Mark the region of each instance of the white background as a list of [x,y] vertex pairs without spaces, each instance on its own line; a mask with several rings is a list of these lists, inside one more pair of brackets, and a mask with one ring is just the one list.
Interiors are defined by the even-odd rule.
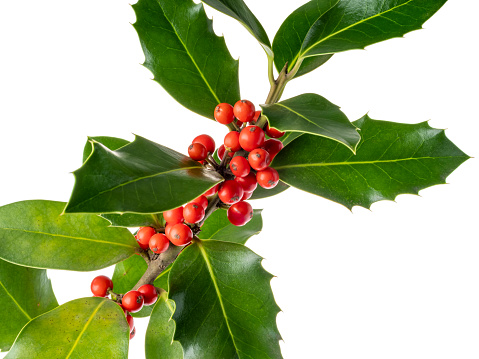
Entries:
[[[266,258],[264,267],[277,276],[272,282],[275,297],[283,312],[278,315],[278,325],[284,339],[281,345],[285,358],[368,359],[479,358],[479,280],[478,189],[479,168],[476,159],[470,159],[448,178],[449,183],[421,191],[420,196],[400,195],[396,202],[384,201],[373,205],[371,211],[355,207],[353,213],[333,202],[293,189],[277,197],[253,203],[255,208],[264,208],[264,231],[249,241],[249,247]],[[133,132],[185,153],[190,142],[198,134],[209,133],[221,144],[225,131],[222,126],[188,111],[173,100],[141,65],[144,58],[133,26],[135,15],[127,2],[115,0],[91,1],[2,1],[0,9],[0,205],[27,199],[68,200],[73,183],[71,172],[81,165],[82,151],[87,136],[107,135],[132,139]],[[337,55],[320,69],[289,84],[283,99],[305,92],[318,93],[339,105],[353,122],[368,112],[373,119],[412,123],[429,120],[432,127],[447,128],[447,136],[470,156],[479,155],[477,99],[478,91],[477,16],[479,5],[475,0],[451,0],[419,31],[370,47],[365,51],[352,51]],[[266,55],[243,27],[227,17],[208,10],[214,16],[216,33],[224,34],[233,57],[240,58],[241,95],[259,105],[267,97]],[[91,295],[89,287],[91,279],[100,273],[112,275],[113,267],[94,273],[49,271],[59,303]],[[286,16],[306,1],[245,1],[262,21],[271,39]],[[144,358],[143,337],[148,320],[137,320],[137,336],[131,343],[130,358]]]

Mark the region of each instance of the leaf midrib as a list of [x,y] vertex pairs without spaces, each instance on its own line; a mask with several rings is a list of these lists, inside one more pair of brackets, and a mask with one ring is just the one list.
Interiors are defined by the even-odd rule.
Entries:
[[0,280],[0,285],[20,310],[27,318],[30,321],[32,319],[28,314],[20,305],[13,296],[7,289]]

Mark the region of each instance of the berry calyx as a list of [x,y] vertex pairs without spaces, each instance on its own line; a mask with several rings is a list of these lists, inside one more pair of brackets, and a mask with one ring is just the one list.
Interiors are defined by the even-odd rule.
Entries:
[[279,140],[271,138],[272,139],[267,139],[262,147],[264,149],[270,154],[270,160],[272,161],[277,154],[282,150],[284,146],[282,142]]
[[243,226],[251,220],[253,216],[253,209],[251,205],[247,202],[242,201],[233,205],[229,208],[227,212],[227,216],[229,220],[233,225],[238,226]]
[[206,134],[202,134],[194,138],[195,139],[191,142],[194,143],[199,143],[203,145],[206,149],[208,153],[214,153],[216,147],[214,139],[210,136]]
[[[221,145],[218,149],[217,154],[219,159],[222,160],[224,156],[226,150],[224,145]],[[234,152],[228,152],[228,155],[233,158]]]
[[250,165],[247,159],[241,156],[237,156],[232,159],[229,166],[233,174],[237,177],[244,177],[248,175],[250,173],[251,169]]
[[251,125],[253,126],[248,126],[243,129],[240,134],[239,138],[239,142],[241,146],[245,151],[250,152],[255,149],[263,146],[265,139],[265,135],[263,130],[259,126]]
[[236,176],[235,181],[240,184],[245,192],[253,192],[257,187],[257,181],[256,176],[255,174],[251,172],[250,174],[244,177],[237,177]]
[[234,115],[233,106],[227,103],[221,103],[216,106],[216,107],[214,111],[214,116],[217,122],[218,122],[222,124],[229,124],[234,121]]
[[248,160],[251,167],[256,170],[259,171],[263,170],[268,167],[268,166],[270,162],[270,156],[269,154],[266,150],[258,148],[251,151],[248,156]]
[[270,127],[269,124],[267,124],[265,132],[267,136],[271,137],[272,138],[279,138],[283,136],[284,136],[285,132],[279,131],[278,129]]
[[133,313],[137,312],[141,310],[144,304],[144,300],[143,296],[140,292],[136,291],[128,291],[122,298],[122,307],[129,312]]
[[130,329],[130,333],[134,330],[135,326],[134,325],[134,321],[133,317],[129,314],[126,314],[126,320],[128,324]]
[[249,122],[254,119],[255,111],[255,107],[253,103],[247,100],[240,100],[234,105],[233,112],[235,117],[242,122]]
[[195,223],[199,223],[205,216],[205,210],[202,205],[195,203],[188,203],[184,208],[183,212],[183,216],[185,220],[185,222],[193,224]]
[[106,297],[108,294],[108,290],[114,289],[113,288],[113,283],[112,281],[109,277],[102,275],[94,278],[91,283],[91,290],[94,296],[101,297]]
[[150,227],[141,227],[138,231],[135,237],[139,245],[142,249],[147,250],[149,245],[149,242],[151,238],[156,232],[154,228]]
[[169,238],[172,243],[177,246],[183,246],[191,242],[193,235],[192,231],[190,227],[182,223],[181,223],[174,225],[170,231],[170,236]]
[[191,202],[191,203],[195,203],[201,205],[206,211],[206,209],[208,205],[208,200],[205,195],[202,195],[200,196]]
[[192,143],[188,148],[188,154],[190,158],[196,161],[201,161],[205,160],[208,154],[208,152],[206,148],[203,144],[199,143]]
[[175,224],[183,222],[184,218],[183,217],[183,208],[182,206],[168,211],[163,212],[163,216],[165,220],[168,224],[175,225]]
[[146,285],[143,285],[138,288],[138,292],[139,292],[143,295],[144,299],[144,305],[151,305],[155,303],[157,301],[158,297],[158,293],[156,289],[153,285],[149,284],[144,284]]
[[239,202],[243,196],[244,192],[243,187],[239,183],[234,180],[226,180],[221,186],[218,192],[218,195],[221,201],[226,204],[233,204]]
[[152,236],[149,242],[149,248],[155,253],[159,254],[164,252],[168,249],[169,245],[169,241],[168,237],[164,234],[163,233],[159,233]]
[[239,141],[239,132],[235,131],[231,131],[225,136],[224,141],[224,147],[229,149],[230,151],[235,152],[240,150],[241,148]]
[[256,177],[259,185],[265,189],[269,189],[273,188],[278,184],[279,180],[279,176],[278,172],[274,169],[270,167],[269,167],[265,169],[257,172]]

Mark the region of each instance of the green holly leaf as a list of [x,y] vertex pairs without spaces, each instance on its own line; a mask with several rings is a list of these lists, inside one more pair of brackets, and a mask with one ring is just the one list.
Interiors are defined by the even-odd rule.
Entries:
[[63,202],[34,200],[18,202],[0,207],[0,257],[10,262],[29,267],[72,270],[77,271],[90,271],[104,268],[119,262],[133,255],[139,248],[133,236],[127,229],[110,227],[108,221],[98,216],[89,214],[75,215],[60,215],[65,205]]
[[169,296],[177,305],[173,318],[176,323],[175,339],[181,343],[184,349],[185,359],[218,358],[251,358],[260,359],[282,358],[278,342],[281,338],[276,325],[276,316],[279,311],[270,287],[271,275],[262,268],[261,263],[263,259],[241,244],[213,240],[204,240],[195,242],[183,250],[174,263],[169,276]]
[[145,344],[145,349],[146,359],[183,359],[183,350],[181,344],[177,341],[173,341],[173,338],[175,330],[175,322],[171,319],[175,309],[175,301],[169,300],[165,291],[159,298],[153,309],[146,333]]
[[30,268],[16,265],[2,260],[0,260],[0,315],[2,318],[2,324],[0,327],[0,351],[8,351],[24,325],[34,318],[57,307],[58,304],[53,291],[50,279],[47,276],[46,270]]
[[270,197],[281,193],[288,189],[291,186],[289,186],[280,180],[276,186],[277,187],[275,187],[271,189],[265,189],[258,185],[253,194],[250,198],[250,200],[261,199]]
[[113,151],[118,149],[130,143],[129,141],[120,138],[104,136],[98,136],[94,137],[88,137],[88,140],[84,147],[83,155],[83,159],[82,163],[84,163],[88,158],[93,151],[93,142],[97,142],[102,144],[109,149]]
[[205,222],[201,228],[201,233],[197,236],[201,239],[213,239],[221,241],[245,244],[248,239],[254,235],[258,234],[262,229],[263,224],[261,214],[262,210],[254,210],[253,218],[246,224],[240,227],[232,225],[227,218],[227,210],[215,210]]
[[376,201],[385,200],[393,200],[397,195],[405,193],[417,194],[419,190],[438,184],[444,183],[447,176],[455,170],[458,166],[469,158],[446,137],[444,130],[433,129],[425,122],[417,124],[405,124],[373,120],[366,116],[353,123],[360,129],[362,138],[357,150],[357,155],[352,154],[347,148],[327,139],[310,135],[304,135],[294,141],[276,156],[272,165],[278,172],[282,180],[290,185],[337,202],[350,209],[356,205],[368,208]]
[[[276,34],[273,43],[273,50],[275,54],[274,61],[276,67],[279,73],[287,62],[291,63],[300,53],[302,45],[308,33],[317,20],[322,17],[325,13],[338,3],[339,0],[312,0],[297,9],[287,17]],[[322,65],[332,57],[332,54],[329,55],[317,56],[304,59],[295,77],[298,77],[311,71]]]
[[273,54],[270,42],[265,30],[259,21],[242,0],[201,0],[205,3],[219,11],[234,18],[242,24],[257,40],[269,56],[273,57]]
[[212,21],[207,18],[202,4],[196,4],[190,0],[140,0],[132,6],[136,14],[137,20],[134,26],[138,33],[145,56],[145,61],[143,65],[153,73],[155,81],[161,84],[169,94],[185,107],[203,116],[214,119],[214,110],[218,103],[224,102],[233,104],[240,99],[238,72],[238,61],[234,60],[229,53],[223,38],[215,35],[212,26]]
[[11,350],[5,358],[10,359],[32,359],[72,358],[91,359],[104,358],[127,359],[129,342],[129,328],[122,310],[119,305],[106,298],[84,298],[71,301],[32,320],[22,329]]
[[109,221],[113,227],[123,227],[127,228],[140,227],[144,227],[148,226],[153,228],[158,229],[162,227],[162,222],[163,218],[162,213],[144,214],[127,213],[119,214],[115,214],[102,214],[101,216]]
[[360,137],[355,126],[351,124],[347,117],[338,107],[319,95],[313,94],[303,94],[278,103],[267,105],[261,105],[263,114],[268,118],[271,127],[284,131],[306,133],[312,134],[328,138],[337,141],[346,146],[354,153],[359,142]]
[[205,170],[202,165],[177,152],[136,135],[135,141],[115,151],[110,150],[97,142],[93,142],[93,152],[81,168],[74,172],[76,182],[69,203],[65,209],[65,213],[141,213],[146,214],[162,212],[178,207],[197,197],[224,179],[217,172]]

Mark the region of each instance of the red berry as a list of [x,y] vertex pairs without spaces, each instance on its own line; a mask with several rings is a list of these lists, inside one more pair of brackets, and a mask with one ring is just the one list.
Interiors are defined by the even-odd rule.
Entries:
[[242,226],[249,222],[253,216],[253,209],[251,205],[246,202],[242,201],[232,205],[227,212],[227,216],[229,220],[233,225],[238,226]]
[[250,152],[248,156],[248,160],[251,167],[256,170],[259,171],[263,170],[263,169],[267,168],[270,162],[270,156],[268,152],[267,151],[263,149],[257,148]]
[[229,166],[233,174],[238,177],[243,177],[247,176],[250,172],[251,168],[247,159],[241,156],[235,156],[231,161]]
[[279,176],[278,172],[274,169],[270,167],[269,167],[265,169],[257,172],[256,177],[259,185],[265,189],[269,189],[273,188],[278,184],[279,180]]
[[108,277],[103,275],[101,275],[94,278],[91,283],[91,290],[94,295],[94,296],[101,297],[105,297],[108,295],[108,291],[109,289],[113,289],[113,284],[112,280]]
[[238,183],[242,186],[245,192],[253,192],[257,187],[257,181],[256,176],[254,173],[250,173],[250,174],[244,177],[236,177],[235,180]]
[[131,339],[129,340],[133,339],[136,333],[136,329],[134,327],[132,331],[131,331],[129,339]]
[[174,225],[170,232],[170,240],[174,245],[179,246],[183,246],[191,242],[193,235],[192,230],[186,225],[182,223],[181,223]]
[[240,151],[241,147],[239,143],[239,132],[235,131],[231,131],[225,136],[224,141],[224,147],[225,147],[229,148],[232,152]]
[[156,289],[153,285],[149,284],[144,284],[146,285],[143,285],[138,288],[138,292],[139,292],[143,295],[144,299],[144,305],[150,305],[154,304],[157,300],[158,296],[158,293]]
[[165,227],[165,234],[169,240],[169,232],[172,230],[170,229],[174,226],[171,224],[167,223]]
[[259,126],[251,125],[253,126],[248,126],[243,129],[240,134],[239,138],[239,142],[241,146],[245,151],[249,152],[257,148],[262,147],[265,141],[265,135],[263,130]]
[[200,161],[204,160],[207,156],[208,152],[206,148],[203,144],[199,143],[192,143],[188,148],[188,154],[190,158],[196,161]]
[[163,212],[163,216],[166,222],[172,225],[183,222],[184,218],[183,217],[183,208],[182,206],[175,209]]
[[234,115],[237,119],[243,122],[249,122],[254,119],[255,111],[255,107],[253,103],[247,100],[239,100],[234,106],[234,110],[233,108]]
[[219,184],[216,185],[206,192],[205,191],[204,196],[209,196],[214,195],[217,191],[218,193]]
[[186,223],[191,223],[191,224],[200,222],[204,217],[205,215],[205,210],[202,205],[195,203],[188,203],[184,208],[183,215]]
[[280,140],[274,139],[267,139],[262,147],[262,148],[266,150],[270,155],[270,160],[272,161],[275,156],[282,150],[284,146],[282,142]]
[[127,314],[126,317],[127,322],[130,328],[130,333],[134,330],[135,326],[134,325],[134,321],[133,317],[129,314]]
[[141,227],[138,231],[135,237],[139,245],[142,249],[147,250],[148,248],[149,243],[150,239],[156,232],[154,228],[150,227]]
[[234,180],[228,180],[223,183],[218,192],[218,196],[223,203],[229,204],[233,204],[239,202],[243,196],[244,192],[243,187],[239,183]]
[[243,196],[241,200],[242,201],[248,200],[252,196],[253,192],[247,192],[245,191]]
[[207,208],[208,204],[208,200],[205,195],[204,195],[199,196],[199,197],[192,201],[192,203],[196,203],[200,205],[205,209]]
[[234,115],[233,106],[227,103],[221,103],[216,106],[216,107],[214,111],[214,116],[217,121],[218,122],[222,124],[230,124],[234,119]]
[[[219,159],[222,160],[225,153],[225,147],[226,146],[222,145],[218,148],[218,150],[217,154]],[[231,158],[232,156],[233,158],[234,152],[228,152],[228,154]]]
[[286,133],[278,130],[278,129],[270,127],[268,123],[265,132],[267,133],[265,134],[272,138],[279,138],[283,136]]
[[159,254],[164,252],[168,249],[169,245],[169,240],[167,236],[163,233],[159,233],[152,236],[149,242],[149,248],[155,253]]
[[253,124],[255,124],[261,115],[261,111],[256,111],[254,116],[251,122]]
[[140,292],[136,291],[128,291],[122,298],[122,307],[129,312],[134,313],[140,311],[142,308],[144,303],[144,299],[142,294]]
[[206,149],[208,153],[214,153],[216,147],[214,139],[210,136],[206,134],[203,134],[196,137],[195,138],[192,142],[193,143],[201,143]]

